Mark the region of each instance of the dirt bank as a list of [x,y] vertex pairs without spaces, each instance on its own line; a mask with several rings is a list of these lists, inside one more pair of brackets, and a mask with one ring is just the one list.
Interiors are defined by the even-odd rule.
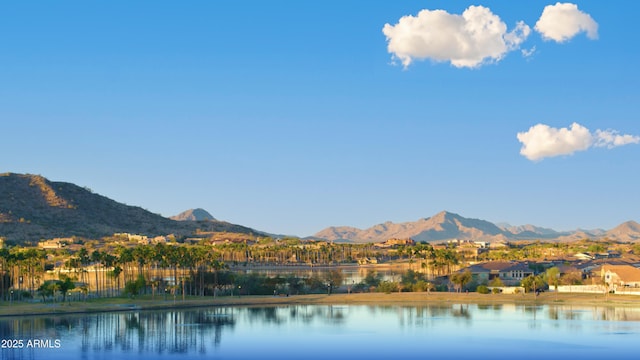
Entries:
[[322,294],[288,296],[244,296],[208,298],[198,297],[187,297],[184,301],[180,298],[146,297],[133,299],[121,298],[100,299],[84,302],[46,304],[38,303],[17,303],[0,305],[0,316],[4,317],[34,315],[84,313],[163,309],[178,309],[213,306],[263,306],[324,304],[347,305],[417,305],[469,303],[487,305],[495,304],[538,305],[572,305],[595,306],[640,307],[640,296],[621,295],[563,294],[544,293],[537,296],[530,294],[521,295],[462,293],[433,293],[420,292],[416,293],[376,293],[334,294],[330,295]]

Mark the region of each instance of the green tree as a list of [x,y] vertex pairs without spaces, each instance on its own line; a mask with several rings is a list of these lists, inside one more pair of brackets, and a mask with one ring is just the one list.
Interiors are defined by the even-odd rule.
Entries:
[[58,281],[59,286],[59,290],[62,294],[63,298],[63,303],[64,301],[65,303],[67,294],[72,290],[75,289],[75,285],[71,278],[65,276],[62,281]]
[[427,292],[433,289],[433,284],[427,281],[423,280],[419,280],[414,284],[412,286],[412,291],[417,292],[422,292],[427,291]]
[[556,267],[550,267],[545,273],[545,279],[548,284],[554,286],[554,290],[556,299],[557,300],[558,285],[560,280],[560,270]]
[[573,270],[575,271],[570,271],[564,274],[560,277],[560,283],[564,285],[582,285],[583,283],[582,272],[578,270]]
[[140,292],[146,285],[146,281],[143,275],[139,274],[136,279],[135,281],[128,281],[125,283],[124,294],[127,295],[132,298],[140,294]]
[[414,284],[419,280],[421,279],[421,275],[413,270],[410,269],[403,273],[401,279],[402,284],[406,287],[410,287]]
[[56,281],[46,281],[42,285],[41,284],[37,290],[38,294],[43,297],[43,302],[46,302],[47,298],[53,297],[54,296],[54,292],[53,283]]
[[463,272],[458,272],[450,275],[450,280],[455,286],[458,292],[460,292],[464,286],[472,280],[472,276],[471,271],[467,270]]
[[327,287],[328,294],[332,294],[331,293],[335,287],[338,287],[342,285],[343,279],[343,275],[341,271],[339,270],[330,270],[324,274],[323,278]]
[[503,281],[498,277],[496,277],[490,281],[489,286],[494,287],[503,287],[504,285]]
[[525,290],[527,292],[535,292],[538,290],[543,289],[547,285],[546,284],[542,276],[537,276],[531,275],[521,281],[521,285]]
[[367,292],[368,291],[369,291],[378,287],[378,286],[382,280],[382,276],[376,271],[371,270],[373,271],[368,271],[367,274],[361,283]]

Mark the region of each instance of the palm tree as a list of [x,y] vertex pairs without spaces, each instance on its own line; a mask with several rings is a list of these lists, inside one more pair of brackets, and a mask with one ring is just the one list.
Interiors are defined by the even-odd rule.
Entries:
[[[10,255],[9,250],[1,247],[0,252],[0,300],[5,300],[5,289],[9,287],[10,283],[5,285],[5,279],[7,274],[8,266]],[[11,279],[11,277],[8,278]]]
[[134,279],[131,273],[132,264],[134,261],[133,250],[130,248],[128,248],[121,246],[118,249],[118,257],[117,262],[123,266],[123,274],[124,282],[131,281]]
[[100,289],[99,272],[98,265],[100,265],[102,258],[102,253],[98,250],[94,250],[91,254],[90,258],[93,263],[95,278],[96,296],[100,298]]
[[119,294],[121,289],[120,282],[120,275],[123,271],[123,269],[119,265],[115,265],[114,267],[113,265],[113,270],[108,273],[111,278],[116,280],[116,294]]

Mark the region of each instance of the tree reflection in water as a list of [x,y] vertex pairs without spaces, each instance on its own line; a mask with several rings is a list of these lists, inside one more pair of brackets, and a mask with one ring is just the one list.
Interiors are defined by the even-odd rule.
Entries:
[[[260,344],[259,351],[279,349],[284,345],[292,354],[318,345],[305,338],[306,334],[313,334],[311,338],[332,341],[347,339],[341,349],[347,352],[378,340],[371,340],[402,334],[395,341],[407,341],[403,345],[411,349],[416,339],[437,338],[437,342],[445,342],[449,334],[466,334],[471,339],[484,336],[485,340],[503,344],[504,324],[520,329],[520,324],[527,324],[532,338],[546,335],[549,331],[583,333],[597,322],[601,333],[619,336],[640,333],[635,324],[640,318],[640,308],[631,308],[525,305],[483,305],[447,303],[441,304],[377,306],[302,305],[271,307],[220,307],[185,310],[137,311],[80,315],[0,318],[0,338],[5,339],[63,339],[64,352],[51,353],[34,351],[8,357],[4,351],[2,358],[46,359],[83,357],[146,358],[162,358],[225,357],[243,354],[248,358],[256,353],[243,347],[247,340]],[[628,327],[621,327],[620,320],[631,320]],[[294,336],[297,341],[287,343],[287,339]]]
[[114,350],[125,353],[134,352],[152,354],[181,354],[197,349],[199,353],[206,353],[208,346],[212,344],[216,348],[221,342],[223,328],[232,329],[236,323],[232,308],[214,308],[191,311],[149,311],[114,313],[100,313],[82,316],[78,315],[13,318],[0,321],[0,336],[4,339],[67,339],[71,336],[76,344],[65,343],[65,348],[75,345],[83,353],[108,353]]

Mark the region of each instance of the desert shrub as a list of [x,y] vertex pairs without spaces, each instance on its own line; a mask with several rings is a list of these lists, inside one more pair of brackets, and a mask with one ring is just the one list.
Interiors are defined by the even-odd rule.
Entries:
[[433,285],[430,283],[423,280],[419,280],[414,284],[412,286],[412,291],[419,292],[428,291],[432,289],[433,289]]
[[389,293],[393,292],[398,291],[398,286],[396,283],[388,281],[381,281],[377,288],[378,293],[379,292]]

